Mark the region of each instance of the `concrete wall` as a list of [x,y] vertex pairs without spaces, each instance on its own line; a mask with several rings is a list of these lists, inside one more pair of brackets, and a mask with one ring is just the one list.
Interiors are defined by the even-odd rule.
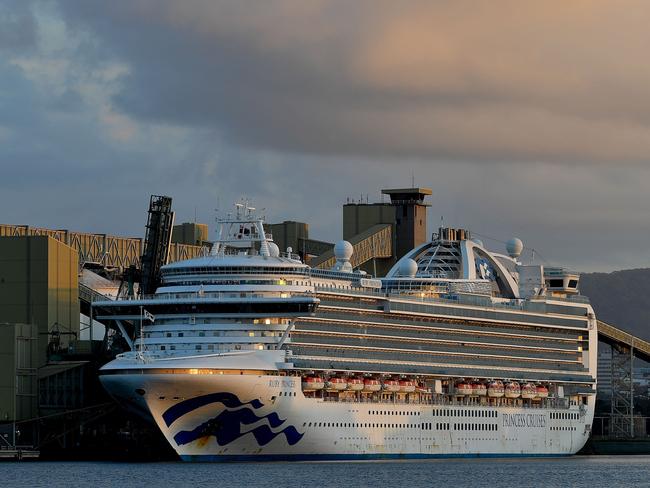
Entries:
[[[18,419],[36,416],[36,370],[46,364],[50,333],[54,330],[64,333],[79,333],[78,266],[78,255],[74,249],[50,237],[44,236],[0,237],[0,325],[0,355],[0,420],[13,416],[12,409],[7,410],[6,402],[13,406],[12,394],[16,370],[14,365],[18,362],[19,392]],[[71,334],[61,334],[61,348],[76,338]],[[16,356],[16,343],[19,347]]]
[[294,253],[301,253],[302,251],[299,240],[302,239],[308,239],[309,235],[309,231],[308,224],[302,222],[292,221],[283,221],[282,223],[265,225],[265,230],[273,235],[273,241],[277,244],[281,252],[286,252],[287,247],[292,247]]
[[343,239],[348,240],[375,225],[380,224],[395,224],[396,215],[394,206],[390,204],[378,203],[373,204],[345,204],[343,207]]
[[202,245],[202,243],[208,241],[208,228],[207,224],[197,223],[184,223],[173,226],[172,235],[172,242],[175,243],[190,245]]
[[395,254],[397,260],[416,247],[426,242],[429,238],[426,227],[427,223],[427,208],[425,205],[411,204],[401,204],[396,207],[396,246]]

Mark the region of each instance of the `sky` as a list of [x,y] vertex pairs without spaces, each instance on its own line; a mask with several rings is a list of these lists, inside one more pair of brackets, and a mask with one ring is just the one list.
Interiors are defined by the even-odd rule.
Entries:
[[650,28],[650,2],[640,1],[402,0],[274,0],[254,1],[187,0],[0,0],[0,222],[142,237],[150,194],[173,196],[176,221],[214,222],[216,208],[224,210],[243,196],[265,210],[267,221],[297,220],[309,223],[312,238],[336,242],[342,234],[342,206],[348,198],[381,201],[380,189],[416,185],[430,188],[429,230],[445,225],[468,228],[496,250],[515,235],[540,262],[586,271],[606,271],[649,266],[650,209]]

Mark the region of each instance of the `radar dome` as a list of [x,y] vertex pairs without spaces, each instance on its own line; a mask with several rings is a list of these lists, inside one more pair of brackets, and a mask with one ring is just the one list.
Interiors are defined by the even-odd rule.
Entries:
[[349,261],[353,253],[353,248],[352,244],[345,240],[341,240],[336,243],[334,247],[334,253],[337,260],[342,261]]
[[507,252],[511,258],[518,258],[521,254],[523,250],[523,244],[521,240],[515,237],[509,240],[506,244],[506,248]]
[[408,258],[401,261],[399,268],[399,275],[402,276],[415,277],[418,268],[417,263],[412,259]]
[[279,248],[277,244],[273,242],[269,242],[268,244],[269,250],[269,255],[272,257],[279,257],[280,253],[280,252]]

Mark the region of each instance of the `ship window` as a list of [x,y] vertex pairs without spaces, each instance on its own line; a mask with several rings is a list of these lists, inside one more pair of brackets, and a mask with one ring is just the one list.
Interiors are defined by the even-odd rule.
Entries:
[[175,350],[176,349],[175,345],[171,345],[170,348],[170,350]]
[[161,347],[160,345],[160,350],[165,350],[166,348],[163,344]]
[[184,337],[184,333],[183,332],[179,332],[178,335],[178,337]]
[[197,350],[201,350],[202,348],[202,346],[200,345],[196,345],[195,348]]
[[571,288],[577,288],[578,281],[576,280],[569,280],[568,287]]
[[562,279],[550,279],[549,282],[549,286],[555,288],[563,288],[564,284]]
[[166,335],[166,337],[172,337],[172,334],[169,332],[167,332]]

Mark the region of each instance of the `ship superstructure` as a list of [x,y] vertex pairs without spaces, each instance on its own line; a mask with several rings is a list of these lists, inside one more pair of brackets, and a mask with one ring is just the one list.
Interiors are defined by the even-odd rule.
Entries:
[[[344,459],[453,456],[569,455],[582,448],[589,435],[594,412],[597,340],[596,319],[588,300],[578,294],[578,275],[563,269],[521,264],[522,243],[517,238],[508,242],[506,255],[490,251],[466,230],[441,228],[431,241],[405,254],[381,280],[351,268],[352,246],[343,240],[335,245],[336,264],[332,270],[312,269],[289,250],[282,254],[249,206],[242,204],[234,215],[220,221],[220,235],[209,256],[170,264],[162,268],[162,285],[152,297],[97,304],[112,320],[142,325],[132,351],[122,354],[102,369],[101,381],[117,400],[153,419],[183,460],[300,459]],[[154,321],[143,320],[143,309]]]

